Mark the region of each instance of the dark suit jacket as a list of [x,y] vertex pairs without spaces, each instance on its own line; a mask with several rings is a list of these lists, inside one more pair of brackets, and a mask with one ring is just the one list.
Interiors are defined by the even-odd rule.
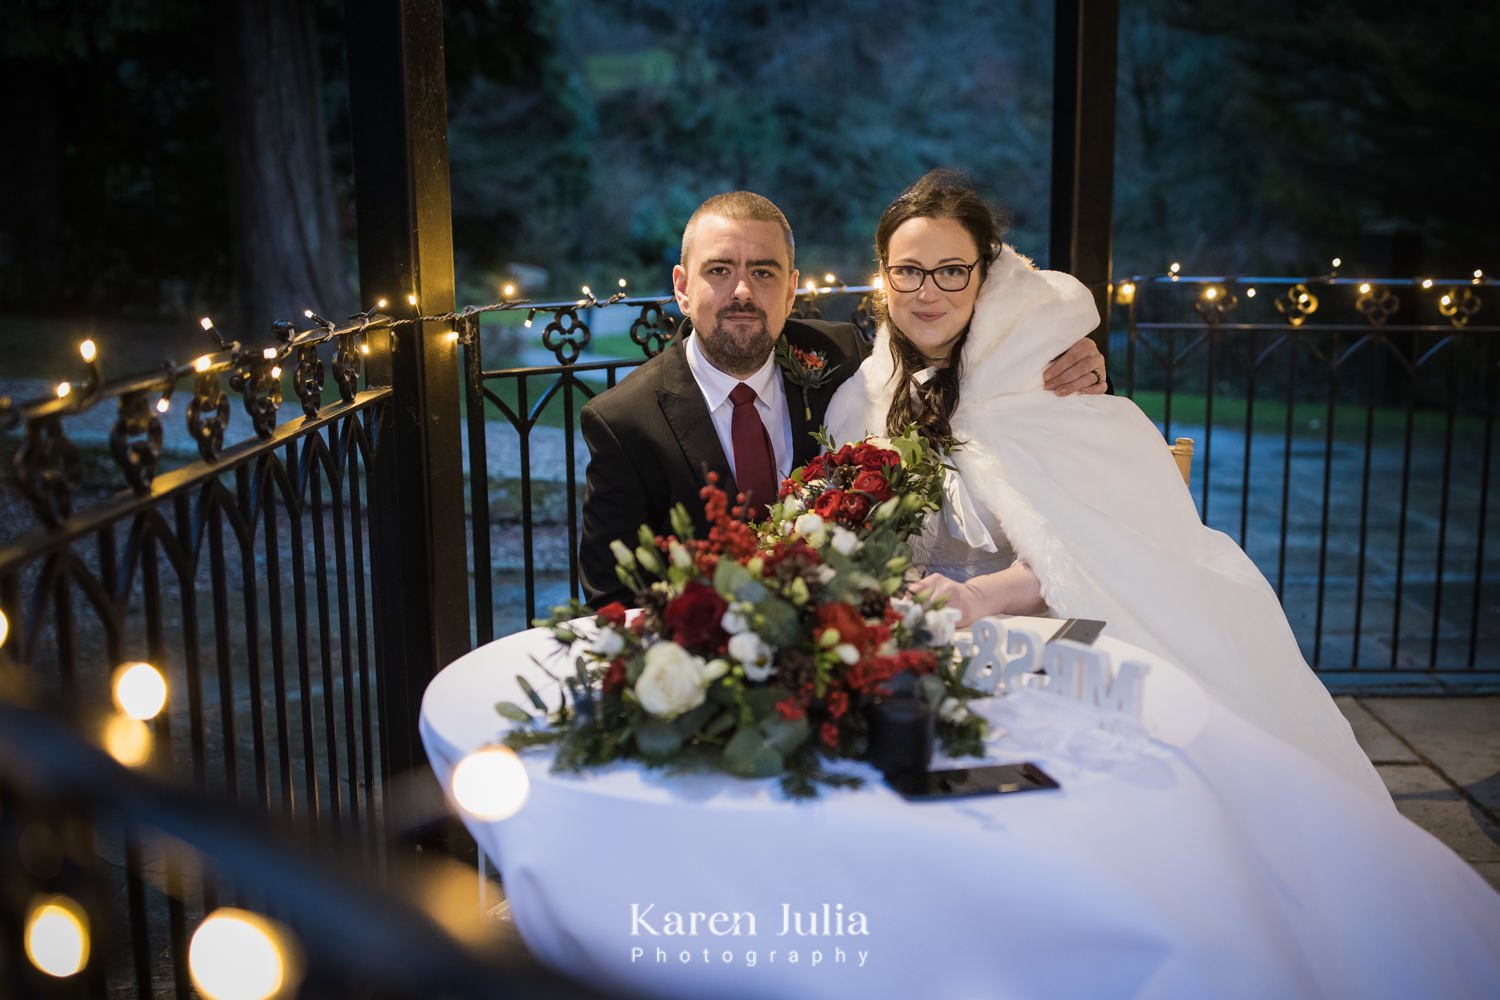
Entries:
[[[682,337],[678,337],[663,351],[586,405],[581,414],[582,433],[590,450],[579,557],[581,579],[586,596],[594,607],[630,597],[616,577],[609,542],[622,538],[633,548],[640,524],[649,525],[655,534],[670,534],[669,511],[681,502],[693,518],[698,537],[706,537],[707,526],[699,493],[709,471],[718,472],[720,484],[732,498],[737,491],[728,460],[720,444],[702,394],[688,366]],[[838,365],[823,385],[809,393],[811,420],[805,418],[802,389],[783,378],[793,437],[793,467],[814,458],[818,449],[809,432],[820,428],[834,389],[855,371],[868,349],[851,324],[789,319],[782,335],[800,349],[825,351],[830,365]]]

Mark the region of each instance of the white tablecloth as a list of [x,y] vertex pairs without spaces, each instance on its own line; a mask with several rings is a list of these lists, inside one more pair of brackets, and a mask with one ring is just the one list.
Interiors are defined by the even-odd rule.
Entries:
[[[989,744],[996,760],[1034,759],[1060,780],[1061,790],[912,804],[892,793],[863,765],[850,765],[872,779],[859,791],[825,790],[815,802],[788,802],[773,783],[698,774],[672,776],[624,762],[586,775],[553,775],[548,751],[526,754],[531,796],[522,812],[500,823],[464,822],[501,873],[517,927],[538,958],[593,983],[677,997],[866,997],[923,998],[1075,997],[1500,997],[1500,897],[1445,846],[1380,803],[1350,789],[1308,758],[1211,702],[1178,668],[1107,636],[1098,643],[1114,657],[1147,660],[1146,732],[1098,727],[1099,717],[1053,696],[1029,693],[995,702],[989,713],[1003,731]],[[455,661],[430,683],[422,708],[422,738],[443,786],[460,756],[503,735],[506,724],[492,707],[499,700],[524,701],[514,675],[546,683],[533,655],[561,673],[569,663],[546,632],[535,630],[500,639]]]

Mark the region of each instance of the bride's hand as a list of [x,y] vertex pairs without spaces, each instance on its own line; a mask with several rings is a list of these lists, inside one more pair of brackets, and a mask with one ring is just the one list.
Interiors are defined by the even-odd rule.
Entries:
[[1047,607],[1041,596],[1040,580],[1024,562],[1018,561],[1007,569],[959,582],[938,574],[928,574],[909,589],[920,600],[947,599],[945,606],[956,609],[961,613],[956,627],[966,627],[984,616],[998,614],[1040,614]]

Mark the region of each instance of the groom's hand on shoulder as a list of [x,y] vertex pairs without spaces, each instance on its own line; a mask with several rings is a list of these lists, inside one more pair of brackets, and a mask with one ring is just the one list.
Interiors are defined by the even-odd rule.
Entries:
[[1108,391],[1106,361],[1096,345],[1090,338],[1084,337],[1052,361],[1043,372],[1043,388],[1060,396],[1067,396],[1075,393],[1102,394]]

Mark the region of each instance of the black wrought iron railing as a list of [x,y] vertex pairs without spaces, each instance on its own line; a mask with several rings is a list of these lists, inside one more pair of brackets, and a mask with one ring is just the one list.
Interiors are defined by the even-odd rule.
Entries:
[[1309,660],[1322,672],[1372,679],[1416,672],[1450,680],[1493,679],[1500,670],[1500,549],[1493,536],[1497,512],[1494,451],[1500,355],[1500,291],[1481,274],[1465,280],[1414,279],[1191,277],[1171,274],[1136,278],[1116,288],[1125,321],[1115,327],[1112,376],[1118,389],[1134,397],[1170,437],[1182,434],[1197,439],[1192,487],[1205,522],[1237,538],[1276,587]]

